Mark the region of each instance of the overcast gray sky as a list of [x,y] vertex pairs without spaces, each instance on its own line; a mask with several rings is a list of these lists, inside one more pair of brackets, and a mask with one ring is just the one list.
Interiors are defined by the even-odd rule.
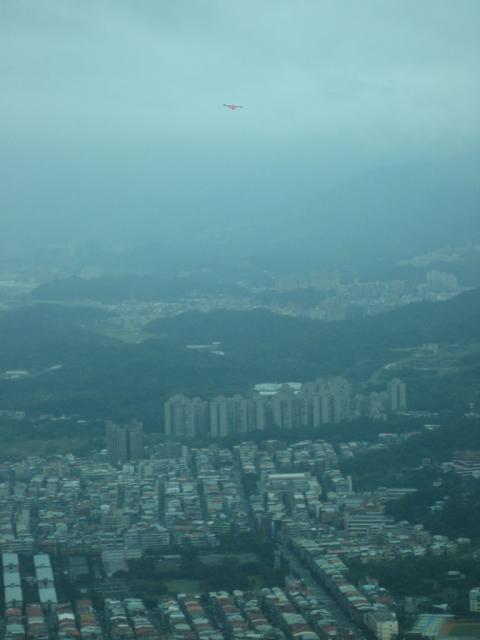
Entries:
[[[232,196],[239,211],[247,181],[262,182],[265,207],[270,189],[286,177],[310,190],[316,179],[320,188],[338,182],[375,164],[394,163],[409,157],[454,156],[477,153],[480,135],[480,1],[467,0],[0,0],[0,163],[0,204],[1,228],[8,238],[31,229],[32,241],[42,227],[58,230],[58,238],[106,231],[142,220],[158,220],[158,230],[169,220],[188,215],[198,205],[203,214],[223,208]],[[230,100],[246,106],[234,114],[221,106]]]

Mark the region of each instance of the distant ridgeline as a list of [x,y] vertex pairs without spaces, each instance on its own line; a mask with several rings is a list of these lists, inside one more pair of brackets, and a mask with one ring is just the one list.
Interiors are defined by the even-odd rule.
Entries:
[[397,377],[388,382],[387,391],[373,392],[367,395],[357,394],[353,397],[351,386],[344,377],[321,378],[304,384],[294,382],[257,384],[248,396],[236,395],[232,397],[218,396],[209,401],[197,397],[173,396],[165,404],[165,435],[181,438],[209,437],[224,437],[235,434],[267,429],[271,427],[288,430],[317,427],[328,424],[335,424],[365,416],[378,419],[385,419],[388,413],[394,413],[406,409],[406,384]]

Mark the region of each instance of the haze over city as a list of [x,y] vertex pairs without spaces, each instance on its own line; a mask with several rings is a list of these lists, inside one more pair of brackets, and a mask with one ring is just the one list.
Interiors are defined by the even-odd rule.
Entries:
[[[33,244],[107,240],[124,244],[150,242],[174,235],[193,240],[200,232],[209,237],[224,231],[228,239],[240,227],[243,236],[251,237],[258,226],[290,225],[310,214],[319,227],[336,223],[335,204],[329,207],[330,188],[347,187],[347,206],[352,209],[332,239],[341,246],[342,232],[362,223],[365,212],[352,207],[348,195],[349,183],[366,179],[372,192],[392,172],[407,173],[401,189],[427,170],[429,183],[458,192],[459,184],[471,189],[478,169],[480,95],[478,69],[480,9],[475,1],[425,0],[421,2],[254,2],[182,1],[154,2],[45,0],[41,2],[4,0],[0,6],[1,146],[2,243],[16,243],[20,231],[23,243]],[[381,215],[388,219],[403,215],[393,198]],[[235,101],[246,107],[232,114],[221,105]],[[425,207],[421,214],[432,225],[434,213]],[[460,196],[459,210],[472,206]],[[478,234],[477,220],[468,220]]]

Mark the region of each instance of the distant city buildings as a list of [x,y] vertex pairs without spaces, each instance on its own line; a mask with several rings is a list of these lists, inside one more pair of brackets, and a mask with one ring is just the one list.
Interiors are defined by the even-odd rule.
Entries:
[[459,289],[458,281],[455,275],[450,273],[442,272],[435,270],[427,271],[426,278],[427,285],[431,292],[457,292]]
[[442,463],[442,467],[445,471],[450,470],[465,478],[469,477],[479,479],[480,477],[480,451],[456,451],[451,462]]
[[135,461],[143,458],[143,426],[141,422],[134,420],[127,424],[117,424],[111,421],[107,421],[106,428],[106,438],[108,457],[109,461],[113,464],[124,463],[130,461]]
[[282,292],[303,289],[334,290],[340,287],[341,283],[339,274],[335,271],[331,272],[314,272],[299,274],[291,274],[277,279],[275,283],[275,289]]
[[344,377],[321,378],[304,384],[294,382],[257,384],[248,396],[236,395],[231,397],[217,396],[210,401],[196,397],[192,398],[179,394],[172,397],[165,403],[165,435],[189,439],[205,436],[220,438],[235,434],[241,434],[273,428],[284,430],[318,427],[328,424],[336,424],[364,416],[375,418],[386,418],[388,413],[394,413],[406,409],[406,384],[396,377],[389,383],[387,391],[372,393],[366,396],[359,394],[352,398],[351,385]]

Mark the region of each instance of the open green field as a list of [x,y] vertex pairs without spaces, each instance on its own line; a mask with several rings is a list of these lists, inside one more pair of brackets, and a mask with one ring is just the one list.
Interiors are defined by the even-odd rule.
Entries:
[[263,576],[258,575],[254,574],[256,575],[249,575],[249,579],[250,579],[252,583],[252,587],[254,590],[258,590],[262,589],[264,585],[264,581],[262,577]]
[[[206,590],[205,583],[199,580],[177,579],[173,579],[166,582],[166,586],[170,594],[181,593],[198,593]],[[250,583],[250,588],[257,590],[261,589],[264,585],[264,581],[261,575],[250,575],[248,576]]]
[[187,580],[180,579],[176,580],[170,580],[166,582],[166,585],[169,593],[173,594],[176,593],[198,593],[201,589],[201,582],[196,580]]

